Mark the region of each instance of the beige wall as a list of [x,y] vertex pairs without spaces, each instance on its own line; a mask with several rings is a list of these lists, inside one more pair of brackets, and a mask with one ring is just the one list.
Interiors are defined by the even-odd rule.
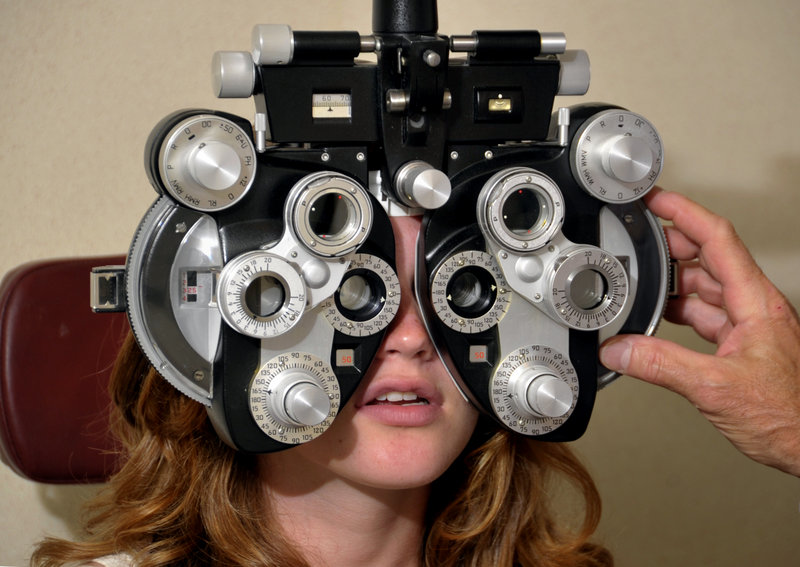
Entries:
[[[251,116],[251,101],[217,101],[210,92],[209,61],[214,50],[248,50],[250,29],[257,23],[289,23],[296,29],[371,29],[369,0],[326,2],[286,0],[216,1],[0,0],[0,111],[3,115],[0,142],[0,200],[5,210],[0,226],[0,273],[35,258],[126,252],[137,222],[154,196],[142,170],[142,146],[152,126],[168,112],[185,107],[213,107]],[[618,103],[646,115],[658,126],[666,145],[666,165],[661,184],[690,195],[733,219],[761,263],[797,306],[800,302],[800,233],[797,218],[800,207],[800,141],[797,102],[800,89],[800,7],[796,0],[712,0],[503,1],[439,0],[440,32],[450,34],[468,33],[475,28],[526,28],[566,32],[571,47],[587,49],[592,60],[592,86],[586,99]],[[729,446],[685,400],[625,377],[600,395],[589,432],[577,445],[599,483],[606,505],[600,536],[615,551],[620,567],[707,565],[796,565],[800,552],[800,482],[748,461]],[[32,542],[45,533],[72,535],[77,505],[94,489],[38,486],[25,482],[0,465],[0,565],[22,564]],[[665,326],[661,334],[694,344],[690,333]]]

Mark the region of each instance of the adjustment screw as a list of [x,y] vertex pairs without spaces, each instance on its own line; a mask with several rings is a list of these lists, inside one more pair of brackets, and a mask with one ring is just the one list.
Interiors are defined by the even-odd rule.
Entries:
[[437,67],[441,62],[441,56],[436,52],[432,50],[428,50],[423,54],[423,58],[426,64],[431,67]]

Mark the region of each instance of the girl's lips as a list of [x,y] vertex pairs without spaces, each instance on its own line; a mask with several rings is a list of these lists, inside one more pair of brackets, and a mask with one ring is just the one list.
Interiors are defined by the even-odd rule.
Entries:
[[357,412],[386,425],[402,427],[417,427],[429,425],[441,414],[442,400],[441,394],[427,381],[402,379],[398,380],[385,379],[370,384],[361,396],[356,400],[355,407]]

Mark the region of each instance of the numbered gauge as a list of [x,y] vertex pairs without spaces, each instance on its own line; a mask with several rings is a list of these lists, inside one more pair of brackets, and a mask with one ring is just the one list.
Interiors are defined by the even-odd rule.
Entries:
[[312,119],[350,119],[352,116],[352,96],[348,93],[314,93],[312,96]]
[[229,262],[222,270],[219,279],[218,304],[223,318],[228,324],[239,332],[248,336],[264,339],[275,337],[287,332],[298,323],[306,306],[306,288],[301,276],[288,262],[267,252],[257,250],[240,255]]
[[630,202],[643,196],[653,187],[662,169],[663,159],[662,141],[654,126],[640,115],[624,110],[612,110],[595,115],[587,120],[576,133],[571,150],[571,164],[574,177],[588,193],[605,202],[612,203]]
[[431,282],[431,302],[434,310],[441,321],[453,330],[463,333],[472,334],[484,331],[496,325],[506,313],[511,299],[511,294],[501,269],[491,255],[482,251],[470,250],[451,255],[436,271]]
[[323,304],[322,310],[327,320],[337,330],[349,336],[365,336],[372,335],[386,328],[396,315],[400,300],[400,284],[396,274],[389,264],[379,257],[367,254],[355,254],[335,294]]
[[208,212],[225,209],[239,201],[252,186],[256,167],[255,149],[247,133],[231,121],[218,116],[202,114],[184,119],[173,128],[163,141],[159,156],[160,175],[163,183],[170,195],[183,204],[196,210]]
[[499,365],[490,383],[490,397],[494,412],[505,425],[514,431],[527,435],[541,435],[552,431],[564,423],[574,410],[579,391],[578,376],[567,356],[550,347],[537,344],[519,348],[507,355]]
[[329,364],[312,354],[304,352],[287,352],[273,358],[263,365],[250,384],[249,393],[249,404],[251,415],[262,431],[271,438],[283,443],[294,445],[307,442],[317,437],[327,430],[338,413],[340,402],[339,384]]
[[572,328],[586,330],[599,329],[613,322],[622,311],[628,298],[629,284],[627,274],[623,265],[616,257],[599,248],[588,246],[576,246],[569,249],[556,260],[550,273],[548,288],[550,295],[547,305],[557,319]]

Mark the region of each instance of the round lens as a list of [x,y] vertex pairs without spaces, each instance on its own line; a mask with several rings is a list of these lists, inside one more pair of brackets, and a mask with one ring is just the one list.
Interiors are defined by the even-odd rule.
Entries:
[[284,287],[280,281],[274,277],[265,275],[255,279],[250,283],[245,291],[244,298],[244,302],[246,307],[254,316],[263,318],[272,316],[280,310],[284,303],[285,297],[285,292]]
[[569,285],[569,297],[572,303],[580,309],[587,310],[592,310],[601,306],[607,298],[608,290],[608,286],[606,281],[602,274],[592,269],[587,269],[579,272],[573,276]]
[[450,301],[456,306],[463,309],[467,309],[472,308],[481,301],[482,291],[481,283],[474,273],[466,272],[455,278],[451,286]]
[[361,322],[370,320],[382,310],[386,295],[386,289],[379,277],[374,272],[363,269],[357,269],[347,274],[335,296],[335,301],[341,313],[351,320]]
[[356,311],[363,309],[370,304],[372,297],[372,290],[367,280],[363,276],[355,275],[345,280],[339,290],[339,300],[342,307],[347,310]]
[[447,284],[447,298],[454,312],[463,317],[474,318],[484,315],[494,303],[496,296],[496,288],[493,277],[487,271],[475,266],[470,266],[455,273]]
[[514,234],[523,237],[536,235],[550,224],[551,213],[548,199],[542,192],[531,188],[520,188],[509,194],[502,207],[503,222],[508,230]]
[[308,212],[308,224],[311,231],[319,238],[323,240],[331,240],[342,236],[346,237],[350,234],[343,234],[352,223],[352,205],[345,196],[337,192],[331,192],[323,194],[313,201]]

